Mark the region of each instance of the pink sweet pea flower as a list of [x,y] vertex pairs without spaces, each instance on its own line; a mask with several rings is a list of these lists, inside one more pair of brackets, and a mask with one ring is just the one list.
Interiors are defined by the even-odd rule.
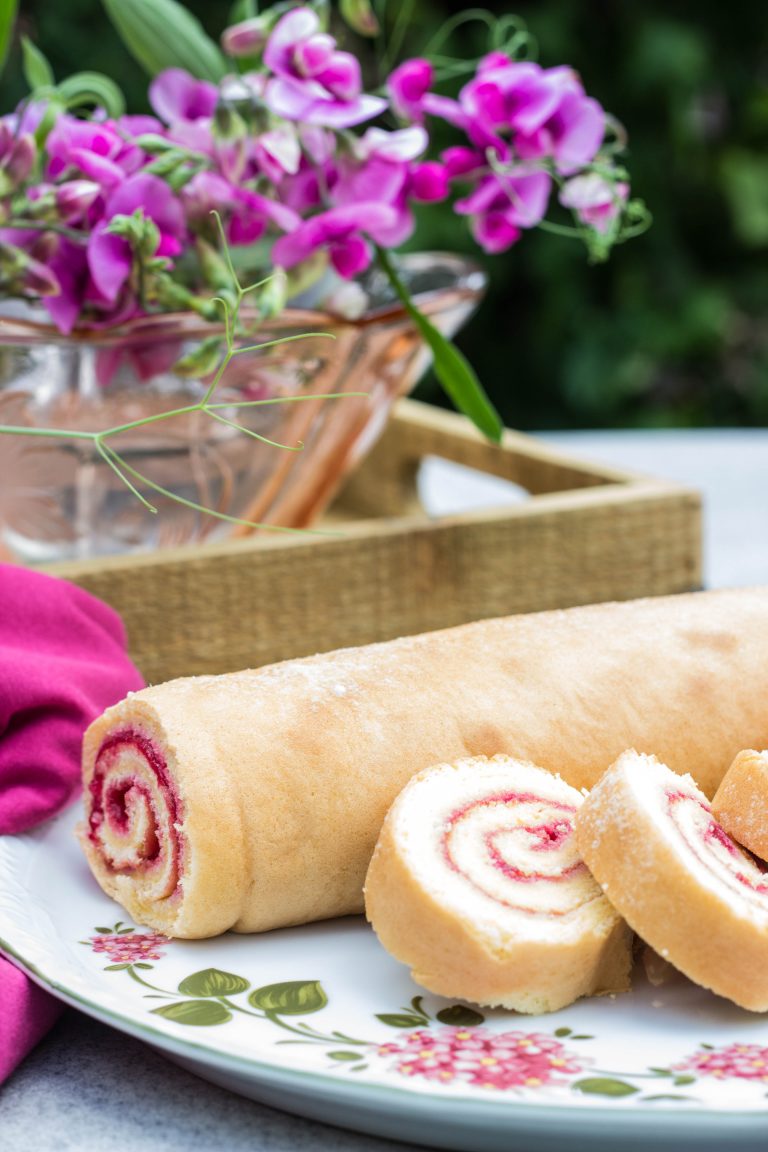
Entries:
[[[391,132],[371,127],[354,145],[354,154],[339,160],[337,177],[330,193],[335,204],[352,206],[356,204],[380,202],[388,205],[394,212],[390,225],[380,225],[378,241],[387,247],[397,247],[411,235],[414,227],[413,216],[408,205],[408,198],[412,195],[413,163],[424,151],[428,144],[428,135],[422,127],[415,126]],[[428,196],[435,191],[440,178],[429,169],[420,178],[421,189]]]
[[392,72],[387,82],[393,108],[397,115],[403,119],[416,123],[423,123],[424,117],[423,101],[433,82],[433,67],[427,59],[415,58],[406,61]]
[[532,170],[506,174],[490,173],[483,177],[475,189],[465,199],[455,202],[456,213],[470,216],[473,235],[484,250],[493,253],[504,251],[519,239],[521,229],[536,227],[546,213],[551,187],[551,179],[547,172]]
[[90,236],[87,247],[88,266],[93,284],[105,305],[114,306],[132,270],[133,256],[130,245],[125,238],[106,232],[107,223],[116,215],[131,215],[140,208],[145,216],[153,220],[160,233],[160,239],[155,255],[170,257],[177,255],[181,250],[185,229],[184,215],[181,204],[166,183],[153,174],[137,174],[126,180],[107,200],[103,217]]
[[429,161],[411,166],[409,175],[408,195],[419,202],[424,203],[443,201],[449,195],[449,173],[445,166],[435,161]]
[[89,278],[86,247],[63,237],[58,237],[55,252],[47,259],[47,266],[59,282],[60,290],[57,296],[44,298],[42,302],[56,327],[65,334],[70,333],[75,326],[82,310],[88,286]]
[[365,237],[369,237],[377,243],[386,244],[389,231],[397,224],[397,211],[388,204],[375,203],[358,203],[337,207],[319,214],[300,224],[293,231],[279,239],[274,245],[272,254],[274,263],[285,268],[290,268],[308,258],[319,249],[327,249],[333,266],[342,277],[351,279],[369,266],[372,256],[371,248]]
[[98,183],[107,191],[114,189],[127,177],[136,172],[144,161],[144,153],[133,143],[124,139],[112,121],[88,122],[64,114],[59,116],[47,139],[46,148],[49,157],[48,174],[51,179],[59,178],[71,167],[77,168],[88,178]]
[[278,185],[285,175],[295,175],[299,170],[301,159],[301,146],[293,125],[287,125],[269,130],[260,133],[248,142],[248,157],[255,169],[256,174],[263,174],[274,185]]
[[559,195],[560,204],[574,211],[579,220],[601,233],[608,231],[611,223],[621,212],[629,194],[629,185],[623,182],[612,183],[596,173],[589,173],[569,179],[563,186]]
[[159,73],[152,82],[149,89],[149,101],[157,116],[168,125],[180,121],[208,120],[213,116],[218,100],[218,90],[215,85],[206,81],[198,80],[181,68],[169,68]]
[[285,14],[274,27],[264,50],[264,63],[273,75],[266,85],[265,102],[275,115],[309,124],[341,129],[352,127],[376,116],[386,108],[386,101],[378,97],[363,94],[359,62],[349,53],[337,50],[334,38],[320,31],[320,21],[316,13],[309,8],[296,8]]
[[219,174],[203,171],[195,175],[181,190],[180,197],[188,220],[192,223],[210,222],[210,213],[216,208],[223,216],[228,243],[238,245],[251,243],[262,237],[270,222],[287,231],[295,227],[299,221],[298,215],[283,204],[272,200],[249,189],[235,187]]

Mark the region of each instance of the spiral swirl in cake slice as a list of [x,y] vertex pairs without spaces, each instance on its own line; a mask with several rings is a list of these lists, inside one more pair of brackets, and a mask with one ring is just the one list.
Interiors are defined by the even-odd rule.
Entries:
[[437,994],[529,1012],[553,1011],[584,995],[624,990],[628,985],[630,962],[630,933],[600,890],[578,854],[573,833],[573,818],[584,797],[557,776],[528,763],[500,755],[491,758],[475,757],[426,769],[409,782],[388,813],[368,872],[365,889],[367,915],[385,948],[410,967],[417,982]]

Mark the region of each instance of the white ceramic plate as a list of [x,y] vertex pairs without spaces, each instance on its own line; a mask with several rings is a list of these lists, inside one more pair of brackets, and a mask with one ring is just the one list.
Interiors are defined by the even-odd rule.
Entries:
[[381,947],[362,919],[354,918],[249,937],[231,935],[204,942],[169,941],[133,925],[92,879],[72,833],[78,814],[72,810],[30,835],[0,838],[0,949],[56,995],[99,1019],[144,1040],[203,1077],[242,1094],[308,1117],[384,1136],[438,1147],[471,1150],[546,1150],[648,1148],[652,1142],[674,1143],[676,1149],[765,1149],[768,1132],[768,1020],[740,1010],[679,978],[654,989],[638,971],[632,994],[586,1001],[556,1014],[535,1018],[474,1009],[423,993]]

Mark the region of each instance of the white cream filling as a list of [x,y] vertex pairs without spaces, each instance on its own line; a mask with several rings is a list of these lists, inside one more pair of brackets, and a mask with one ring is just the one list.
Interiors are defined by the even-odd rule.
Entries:
[[573,816],[584,797],[557,777],[535,767],[512,762],[501,764],[491,761],[487,765],[445,766],[409,786],[399,805],[395,829],[408,865],[420,886],[442,904],[470,921],[494,939],[517,930],[543,938],[579,933],[596,916],[608,911],[607,901],[578,854],[573,833]]
[[[669,769],[650,759],[645,759],[641,769],[626,772],[635,799],[653,819],[659,831],[696,883],[708,888],[727,900],[730,906],[742,914],[768,921],[768,875],[719,828],[706,799],[689,776],[678,776]],[[737,851],[732,851],[722,839],[727,839]],[[719,829],[718,833],[712,833],[713,827]],[[764,892],[754,890],[765,887]]]

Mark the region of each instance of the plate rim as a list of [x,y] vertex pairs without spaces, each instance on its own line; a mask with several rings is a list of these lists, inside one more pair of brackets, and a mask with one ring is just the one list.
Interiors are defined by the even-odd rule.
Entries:
[[[544,1101],[497,1097],[485,1098],[438,1094],[423,1087],[416,1093],[399,1084],[334,1078],[330,1070],[287,1067],[259,1057],[247,1057],[174,1034],[75,992],[33,960],[28,959],[13,941],[6,938],[0,901],[0,954],[57,999],[98,1021],[183,1060],[247,1076],[255,1082],[311,1091],[315,1100],[336,1096],[362,1105],[372,1097],[379,1103],[395,1103],[403,1114],[417,1115],[440,1108],[443,1120],[450,1113],[525,1120],[530,1126],[552,1131],[560,1122],[587,1127],[591,1118],[597,1123],[614,1117],[617,1123],[629,1122],[644,1134],[662,1132],[672,1138],[679,1134],[694,1138],[705,1132],[716,1136],[721,1125],[733,1136],[735,1125],[741,1134],[748,1134],[756,1127],[764,1137],[767,1110],[700,1106],[682,1111],[667,1101],[648,1109],[635,1101],[623,1101],[620,1107],[597,1099],[578,1105],[551,1099]],[[70,814],[78,801],[35,828],[18,834],[0,836],[0,849],[10,855],[43,846],[45,833]],[[0,876],[0,898],[14,880],[12,870]]]

